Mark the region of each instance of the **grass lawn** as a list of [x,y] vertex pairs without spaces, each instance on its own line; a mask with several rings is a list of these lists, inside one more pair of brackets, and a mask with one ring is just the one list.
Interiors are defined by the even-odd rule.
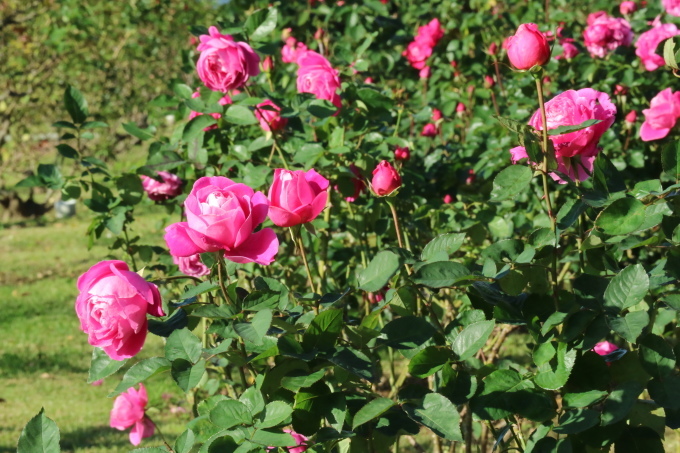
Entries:
[[[57,222],[48,220],[46,225],[0,229],[0,299],[3,303],[0,318],[1,341],[0,346],[0,453],[15,452],[18,438],[24,425],[43,407],[47,416],[53,419],[60,428],[62,450],[77,452],[114,452],[131,450],[128,434],[109,427],[109,414],[114,400],[106,397],[118,383],[122,373],[107,378],[100,387],[86,383],[92,349],[80,328],[74,309],[77,277],[92,265],[110,255],[107,246],[114,238],[104,238],[91,250],[87,250],[86,230],[89,222],[89,213],[83,213],[79,217]],[[183,395],[166,372],[148,381],[150,414],[171,443],[182,431],[188,416],[182,412]],[[161,209],[149,205],[134,226],[145,244],[161,244],[165,215]],[[163,340],[150,334],[138,359],[163,354]],[[160,436],[143,440],[142,447],[162,445]]]

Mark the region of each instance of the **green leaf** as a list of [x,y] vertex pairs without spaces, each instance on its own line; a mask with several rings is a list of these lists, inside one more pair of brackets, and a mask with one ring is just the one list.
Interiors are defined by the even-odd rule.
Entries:
[[321,119],[330,117],[334,115],[338,110],[336,106],[329,101],[324,99],[313,99],[309,104],[307,108],[308,112],[314,116]]
[[246,405],[252,416],[254,416],[262,412],[265,408],[265,404],[263,396],[261,391],[257,387],[253,386],[248,388],[243,392],[239,398],[239,401]]
[[121,382],[112,393],[107,396],[111,397],[116,396],[133,386],[159,373],[169,370],[171,366],[170,361],[163,357],[152,357],[141,361],[132,366],[125,374]]
[[258,428],[270,428],[282,424],[291,417],[293,410],[291,406],[282,401],[274,401],[267,404],[265,408],[263,419],[255,425]]
[[554,431],[559,434],[575,434],[581,432],[598,425],[600,418],[600,414],[598,411],[591,409],[578,409],[574,410],[568,410],[559,418],[558,425],[553,428]]
[[210,115],[198,115],[189,121],[185,126],[183,131],[182,140],[187,143],[188,143],[195,139],[203,132],[205,128],[213,125],[217,123],[217,120]]
[[471,324],[462,330],[454,340],[452,344],[453,352],[457,355],[459,360],[462,361],[473,356],[479,349],[483,347],[491,334],[495,326],[495,322],[492,320],[488,321],[480,321]]
[[228,429],[238,425],[251,425],[253,422],[252,416],[246,405],[236,400],[224,400],[218,402],[210,412],[209,417],[210,421],[217,426],[224,429]]
[[495,202],[512,199],[527,189],[533,177],[533,170],[528,167],[520,165],[513,165],[501,171],[494,180],[490,201]]
[[635,264],[627,267],[617,274],[610,282],[605,290],[603,306],[617,310],[619,312],[642,301],[649,290],[649,278],[644,268],[639,264]]
[[600,123],[602,120],[595,119],[591,119],[583,122],[583,123],[576,125],[570,125],[560,126],[556,128],[548,130],[548,135],[552,136],[570,133],[587,128],[593,125]]
[[595,226],[608,235],[622,235],[630,233],[637,230],[641,226],[645,219],[645,205],[640,201],[634,198],[621,198],[616,200],[607,207],[600,213],[595,222]]
[[436,237],[429,242],[424,248],[421,254],[421,260],[425,261],[429,261],[438,254],[442,252],[446,253],[449,256],[458,250],[465,241],[466,233],[448,233]]
[[370,421],[378,417],[396,404],[394,401],[388,398],[376,398],[358,410],[353,419],[352,430],[356,430],[357,427]]
[[186,429],[177,439],[174,444],[175,453],[190,453],[191,450],[195,442],[195,435],[191,429]]
[[563,406],[566,407],[577,408],[586,407],[597,402],[601,400],[607,396],[607,392],[603,391],[595,390],[590,390],[590,391],[579,393],[568,393],[563,396]]
[[59,128],[66,128],[76,130],[78,129],[76,125],[70,122],[64,121],[57,121],[52,124],[52,127]]
[[538,367],[538,371],[533,380],[538,386],[547,390],[555,390],[560,388],[565,385],[568,379],[575,362],[576,356],[576,350],[574,349],[567,351],[567,343],[559,343],[557,349],[557,364],[554,370],[549,362]]
[[[261,20],[254,30],[250,34],[249,38],[253,41],[258,41],[266,39],[271,32],[275,30],[277,24],[278,18],[278,11],[276,7],[272,7],[266,10],[266,15],[263,20]],[[249,26],[248,21],[246,21],[246,28],[250,27]]]
[[408,365],[409,373],[416,377],[425,378],[435,373],[443,368],[447,363],[454,358],[450,350],[445,347],[429,346],[417,353],[411,360]]
[[233,105],[229,105],[223,117],[227,122],[237,125],[249,125],[258,123],[258,121],[251,110],[245,106],[235,105],[231,104]]
[[325,368],[310,374],[305,372],[298,376],[291,376],[289,375],[281,379],[281,387],[282,387],[293,392],[297,392],[302,388],[309,387],[315,383],[322,379],[325,374],[326,369]]
[[286,433],[272,432],[264,430],[257,430],[249,440],[262,446],[279,447],[292,447],[298,445],[294,438],[290,434]]
[[37,174],[44,185],[51,189],[60,189],[64,182],[64,180],[57,166],[50,164],[38,164]]
[[431,288],[442,288],[452,286],[461,281],[471,279],[471,272],[465,266],[459,263],[448,261],[437,261],[420,266],[411,279],[417,284],[427,286]]
[[119,361],[111,359],[101,348],[95,347],[93,350],[87,383],[91,383],[95,381],[100,380],[118,371],[127,361],[127,359]]
[[44,415],[44,408],[41,408],[40,412],[29,421],[22,430],[18,443],[17,453],[60,453],[60,435],[58,427],[54,421]]
[[460,415],[451,401],[442,395],[437,393],[430,393],[425,396],[420,404],[416,406],[412,404],[406,403],[402,406],[405,412],[415,421],[429,428],[437,435],[445,439],[453,441],[463,441],[462,434],[460,428]]
[[649,334],[642,338],[640,342],[639,353],[641,363],[644,369],[651,375],[656,378],[663,378],[671,374],[676,364],[676,358],[672,347],[660,336],[653,334]]
[[57,149],[60,155],[64,156],[66,158],[75,159],[79,158],[79,154],[78,153],[74,148],[67,144],[59,144],[58,146],[57,144]]
[[401,266],[401,261],[398,255],[391,251],[385,250],[379,252],[371,261],[365,269],[357,273],[357,280],[359,284],[359,288],[369,292],[375,292],[381,290],[397,272]]
[[430,339],[435,334],[435,329],[424,319],[420,317],[410,316],[405,316],[391,321],[385,325],[381,331],[382,338],[378,339],[381,343],[396,349],[412,349],[421,345]]
[[673,410],[680,409],[680,377],[673,375],[662,378],[664,379],[654,378],[648,382],[648,389],[650,397],[659,405],[665,408]]
[[378,91],[372,88],[361,88],[357,91],[357,95],[369,108],[388,109],[392,108],[394,101],[390,98],[386,96]]
[[629,342],[631,343],[635,343],[645,327],[649,324],[650,319],[648,313],[645,311],[628,312],[624,317],[619,317],[608,319],[607,321],[611,329]]
[[604,408],[601,417],[601,425],[606,426],[611,425],[626,418],[636,401],[638,396],[645,389],[640,383],[633,381],[628,381],[617,386],[610,394],[604,404]]
[[263,345],[263,339],[270,327],[272,320],[272,311],[269,309],[263,309],[255,314],[250,323],[237,323],[234,327],[236,331],[243,339],[256,345]]
[[173,86],[173,90],[176,95],[180,98],[185,100],[192,99],[192,94],[193,96],[194,91],[192,88],[187,85],[178,83]]
[[142,199],[145,193],[143,187],[140,177],[134,174],[127,173],[123,175],[116,180],[116,187],[118,188],[119,194],[124,204],[131,206],[138,204]]
[[557,227],[561,230],[565,230],[575,223],[579,216],[584,212],[585,212],[588,206],[580,200],[575,198],[568,198],[558,211],[556,218],[557,222]]
[[190,329],[185,328],[176,330],[169,336],[165,345],[165,355],[168,360],[173,361],[177,359],[183,359],[194,364],[200,359],[202,350],[202,344],[200,339],[191,333]]
[[101,121],[89,121],[82,124],[81,129],[85,130],[89,129],[102,128],[107,128],[110,126],[106,123]]
[[155,134],[148,129],[142,129],[137,126],[134,122],[129,122],[127,123],[123,123],[122,125],[125,131],[134,136],[142,140],[146,140],[154,138]]
[[614,453],[663,453],[669,450],[665,450],[663,441],[659,435],[652,428],[644,426],[634,427],[628,426],[624,432],[616,439]]
[[680,142],[676,141],[670,141],[662,150],[661,159],[664,172],[671,178],[678,182],[680,179]]
[[665,64],[673,69],[677,70],[679,69],[676,61],[675,52],[675,45],[674,38],[672,37],[665,41],[663,49],[663,55]]
[[179,298],[179,300],[184,300],[192,298],[204,293],[218,289],[219,285],[215,283],[208,281],[204,281],[199,284],[189,289],[182,294]]
[[333,348],[337,339],[341,332],[343,327],[343,311],[339,309],[328,309],[318,314],[313,320],[303,336],[302,345],[305,351],[320,350],[329,350]]
[[171,375],[177,384],[185,393],[189,393],[192,389],[196,387],[202,379],[206,369],[206,361],[203,359],[199,360],[195,365],[186,360],[177,358],[172,363]]
[[64,92],[64,104],[67,111],[71,117],[74,123],[83,123],[89,114],[87,102],[81,92],[73,86],[69,85]]

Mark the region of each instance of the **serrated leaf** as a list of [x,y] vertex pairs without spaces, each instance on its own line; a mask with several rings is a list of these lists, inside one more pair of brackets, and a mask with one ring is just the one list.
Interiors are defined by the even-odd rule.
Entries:
[[116,396],[133,386],[159,373],[169,370],[171,366],[170,361],[163,357],[152,357],[141,361],[132,366],[125,374],[121,382],[112,393],[107,396],[111,397]]
[[327,350],[332,349],[343,328],[343,311],[339,309],[328,309],[318,314],[312,321],[309,327],[303,336],[302,345],[305,351],[322,350]]
[[413,274],[412,279],[414,283],[432,288],[442,288],[452,286],[461,281],[470,279],[472,276],[470,271],[462,264],[450,261],[435,261],[435,262],[424,264]]
[[494,320],[474,322],[462,330],[454,340],[452,344],[452,348],[461,362],[473,356],[477,351],[483,347],[491,334],[495,326]]
[[109,376],[117,371],[124,366],[128,359],[126,359],[119,361],[112,359],[100,348],[95,347],[93,350],[87,383],[91,383]]
[[638,303],[643,300],[649,289],[649,278],[644,268],[639,264],[627,266],[612,279],[608,285],[604,295],[604,306],[616,310],[619,312]]
[[608,393],[604,391],[594,390],[580,393],[568,393],[563,396],[563,406],[566,407],[577,408],[586,407],[599,401],[606,397]]
[[217,123],[217,120],[210,115],[198,115],[192,119],[185,125],[182,136],[182,140],[187,143],[191,142],[199,136],[204,130],[204,129]]
[[565,134],[573,132],[584,129],[599,123],[603,120],[594,119],[590,119],[583,122],[583,123],[576,125],[568,125],[560,126],[556,128],[548,130],[548,135],[552,136]]
[[179,387],[186,393],[188,393],[199,384],[206,370],[206,361],[202,358],[195,364],[183,359],[177,359],[172,362],[171,375]]
[[280,401],[274,401],[267,404],[264,411],[263,420],[255,425],[258,428],[270,428],[285,422],[292,414],[293,408],[284,402]]
[[218,402],[210,412],[209,417],[211,422],[217,426],[224,429],[228,429],[238,425],[250,425],[253,421],[252,416],[246,406],[241,402],[234,400],[224,400]]
[[276,27],[278,19],[278,10],[274,7],[270,7],[267,11],[265,18],[264,18],[250,35],[250,39],[254,41],[259,41],[265,39]]
[[155,134],[148,129],[142,129],[137,126],[134,122],[122,123],[123,128],[130,134],[142,140],[148,140],[154,138]]
[[169,336],[165,345],[165,355],[168,360],[173,361],[177,359],[183,359],[195,364],[201,358],[202,347],[201,340],[193,334],[186,328],[176,330]]
[[454,358],[450,349],[446,347],[429,346],[418,352],[411,360],[408,365],[409,373],[415,377],[424,378],[430,376],[443,368],[448,362]]
[[632,198],[620,198],[613,202],[600,213],[595,222],[596,227],[602,230],[605,234],[612,235],[622,235],[630,233],[637,230],[641,226],[645,219],[645,205],[639,200]]
[[436,237],[429,242],[424,248],[421,254],[421,260],[425,261],[429,261],[437,254],[443,252],[450,256],[452,254],[459,249],[465,240],[466,234],[464,233],[448,233]]
[[451,401],[442,395],[437,393],[428,393],[419,405],[405,404],[402,406],[405,412],[415,421],[429,428],[439,436],[445,439],[453,441],[463,441],[462,434],[460,428],[460,415]]
[[675,52],[675,45],[674,38],[672,37],[665,41],[663,49],[663,55],[665,64],[673,69],[677,70],[679,69],[676,61]]
[[23,429],[19,438],[17,449],[17,453],[60,453],[60,434],[56,423],[44,414],[44,408],[42,408],[39,413],[28,422]]
[[191,450],[195,442],[195,435],[191,429],[186,429],[177,439],[174,444],[175,453],[190,453]]
[[357,273],[357,279],[359,284],[359,288],[369,292],[375,292],[381,290],[397,272],[401,266],[400,257],[392,251],[383,250],[376,255],[368,264],[367,268]]
[[76,88],[70,85],[69,84],[64,93],[64,104],[67,111],[71,117],[74,123],[83,123],[89,114],[87,102],[81,92]]
[[642,366],[648,373],[657,378],[662,378],[671,374],[675,368],[676,362],[676,358],[673,349],[668,342],[658,335],[650,334],[641,339],[639,349],[639,355]]
[[610,318],[607,321],[611,329],[629,342],[631,343],[635,343],[645,327],[649,324],[650,319],[648,313],[645,311],[637,311],[628,313],[623,317]]
[[251,110],[245,106],[235,105],[229,105],[223,117],[227,122],[238,125],[249,125],[258,123],[258,121]]
[[519,194],[525,191],[531,182],[533,175],[533,170],[528,167],[520,165],[513,165],[501,171],[494,180],[490,201],[495,202],[506,200],[513,199]]
[[381,337],[378,341],[386,345],[396,349],[412,349],[421,345],[430,339],[435,334],[435,329],[424,319],[420,317],[410,316],[405,316],[391,321],[385,325],[381,331]]
[[368,422],[378,417],[396,404],[394,401],[388,398],[376,398],[365,405],[354,415],[352,429],[354,430],[359,426]]
[[635,381],[630,381],[618,385],[610,394],[605,402],[601,418],[601,425],[606,426],[611,425],[626,418],[636,401],[639,395],[645,389],[642,385]]

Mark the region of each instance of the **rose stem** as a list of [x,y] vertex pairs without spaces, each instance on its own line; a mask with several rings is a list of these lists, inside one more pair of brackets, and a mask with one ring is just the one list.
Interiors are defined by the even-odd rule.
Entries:
[[123,233],[124,235],[127,254],[129,255],[134,272],[137,272],[138,270],[135,259],[131,251],[130,245],[130,241],[128,236],[127,229],[127,228],[124,222],[123,227]]
[[[309,285],[313,292],[318,292],[315,288],[312,275],[307,258],[305,250],[300,227],[298,225],[297,232],[291,226],[291,235],[294,239],[294,243],[297,242],[298,247],[300,251],[303,262],[307,273]],[[315,311],[318,313],[318,306]]]

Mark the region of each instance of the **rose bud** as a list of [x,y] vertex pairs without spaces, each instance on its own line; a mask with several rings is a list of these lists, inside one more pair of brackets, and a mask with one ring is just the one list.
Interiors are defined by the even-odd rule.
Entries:
[[261,64],[261,68],[263,72],[269,72],[272,70],[273,66],[273,61],[271,57],[272,56],[266,56],[262,62]]
[[456,112],[459,114],[461,114],[465,112],[466,110],[464,103],[460,102],[459,102],[456,107]]
[[491,43],[488,48],[488,53],[491,55],[496,55],[498,48],[497,44],[494,42],[495,43]]
[[443,198],[443,203],[448,204],[452,203],[454,200],[454,199],[450,194],[446,194]]
[[408,161],[410,158],[410,152],[408,147],[399,147],[399,146],[395,149],[394,154],[395,160],[400,161]]
[[432,120],[436,122],[442,118],[442,112],[438,109],[433,109],[432,114]]
[[634,110],[632,110],[626,115],[625,120],[628,123],[635,123],[637,118],[637,112]]
[[622,15],[628,15],[636,11],[637,7],[634,1],[623,1],[620,5],[620,11]]
[[510,62],[515,68],[522,70],[526,70],[538,65],[543,65],[549,60],[551,50],[547,40],[543,33],[540,32],[537,25],[532,23],[521,24],[514,35],[510,37],[504,42]]
[[419,73],[419,78],[422,79],[427,79],[430,77],[431,73],[431,68],[428,66],[426,66],[420,70]]
[[401,177],[391,164],[384,160],[383,159],[373,171],[373,177],[371,183],[371,188],[376,195],[381,196],[388,196],[401,187],[402,183]]
[[268,215],[274,224],[281,227],[288,227],[310,222],[320,214],[326,206],[328,198],[328,191],[329,181],[313,169],[306,172],[302,170],[291,171],[279,168],[275,170],[273,182],[268,194],[268,199],[270,203]]
[[476,175],[474,169],[469,169],[468,173],[468,177],[466,179],[465,183],[466,185],[470,185],[474,183],[476,179]]
[[423,128],[422,133],[421,131],[421,136],[428,137],[435,137],[438,133],[438,129],[436,125],[432,123],[427,123]]
[[484,78],[484,84],[485,88],[489,89],[493,87],[495,85],[495,81],[494,80],[491,76],[487,75]]
[[616,84],[615,87],[614,91],[614,95],[625,95],[628,93],[628,89],[627,87],[622,85]]

